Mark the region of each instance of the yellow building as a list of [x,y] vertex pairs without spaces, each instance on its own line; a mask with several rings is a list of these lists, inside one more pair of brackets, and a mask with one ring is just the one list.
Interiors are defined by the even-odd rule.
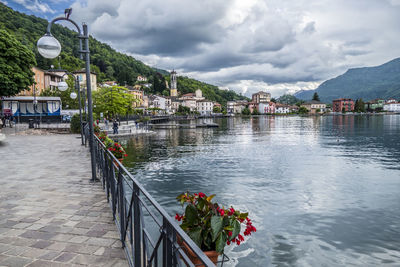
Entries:
[[136,100],[133,104],[133,108],[135,108],[143,105],[143,102],[144,92],[140,90],[133,89],[128,91],[137,101]]
[[29,89],[23,91],[18,94],[18,96],[33,96],[35,93],[37,96],[46,88],[45,85],[45,72],[42,70],[36,67],[33,67],[32,70],[34,73],[34,78],[35,84],[29,87]]
[[[86,73],[85,69],[81,69],[83,70],[75,71],[72,73],[79,79],[81,88],[86,88]],[[92,91],[96,91],[97,89],[97,76],[95,72],[90,72],[91,85],[91,89]]]

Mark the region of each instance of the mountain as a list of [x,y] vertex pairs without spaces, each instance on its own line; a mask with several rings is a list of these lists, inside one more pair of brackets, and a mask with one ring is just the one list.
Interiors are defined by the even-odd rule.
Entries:
[[[62,47],[62,51],[59,57],[55,59],[46,59],[39,55],[36,48],[36,43],[39,38],[45,34],[48,21],[32,15],[27,15],[13,10],[0,2],[0,27],[12,34],[24,45],[34,52],[38,67],[42,69],[49,69],[52,64],[57,68],[65,69],[69,71],[73,71],[84,67],[84,62],[79,57],[78,49],[79,41],[77,37],[77,33],[59,24],[52,25],[52,33],[59,41]],[[105,80],[115,80],[121,84],[134,85],[138,75],[146,76],[153,85],[148,92],[164,95],[170,93],[166,90],[165,81],[169,75],[168,71],[149,67],[140,61],[128,55],[119,52],[107,45],[90,36],[90,50],[91,70],[97,73],[97,79],[99,83]],[[211,100],[223,103],[227,101],[243,97],[232,91],[228,94],[223,90],[219,90],[217,87],[192,79],[187,80],[184,76],[185,83],[182,87],[185,91],[182,93],[193,92],[199,88],[205,88],[210,91],[202,93]]]
[[330,102],[334,99],[341,98],[350,98],[354,99],[363,98],[363,100],[371,100],[379,98],[386,99],[391,98],[400,99],[400,58],[397,58],[382,65],[374,67],[367,67],[350,69],[342,75],[324,82],[315,90],[301,91],[294,94],[295,97],[306,100],[310,100],[315,91],[317,92],[322,102]]

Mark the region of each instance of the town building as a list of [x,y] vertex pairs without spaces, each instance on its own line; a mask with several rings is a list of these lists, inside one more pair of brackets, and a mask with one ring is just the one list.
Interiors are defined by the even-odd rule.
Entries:
[[170,79],[171,81],[170,92],[170,96],[172,97],[176,97],[178,96],[177,85],[177,78],[176,74],[178,74],[173,70],[171,73]]
[[378,112],[383,110],[385,102],[383,99],[376,99],[371,101],[365,102],[365,110],[368,112]]
[[259,105],[258,103],[251,101],[253,102],[248,102],[247,106],[250,111],[250,113],[253,113],[255,109],[256,110],[258,111]]
[[133,103],[133,108],[139,107],[143,105],[144,92],[140,90],[134,89],[129,89],[129,86],[128,89],[128,93],[132,95],[135,100]]
[[390,103],[388,100],[388,102],[384,104],[383,110],[389,112],[391,112],[400,113],[400,102],[396,102],[391,100]]
[[238,114],[242,112],[244,108],[248,105],[248,102],[245,100],[239,100],[235,101],[227,101],[227,113],[230,114]]
[[166,107],[166,98],[161,96],[156,95],[153,95],[149,96],[149,104],[148,108],[157,108],[165,111]]
[[263,102],[258,104],[258,112],[261,114],[272,114],[276,112],[276,105],[275,103],[270,101],[271,102]]
[[197,112],[198,112],[202,115],[211,115],[213,111],[214,103],[210,100],[203,99],[205,100],[196,101],[196,108]]
[[56,90],[58,89],[58,83],[68,78],[69,77],[65,76],[64,77],[65,71],[64,74],[58,71],[46,71],[44,77],[44,79],[45,89]]
[[191,111],[196,111],[197,105],[196,103],[197,101],[193,99],[185,99],[183,100],[182,101],[182,106],[188,107],[190,110]]
[[146,82],[147,81],[147,77],[139,75],[137,78],[137,81],[142,82]]
[[252,95],[252,102],[257,103],[270,102],[271,98],[271,94],[266,92],[260,91],[259,92]]
[[[84,69],[82,69],[78,71],[74,71],[73,74],[79,79],[81,88],[86,88],[86,70]],[[97,74],[94,72],[90,72],[91,89],[92,91],[96,91],[97,89]]]
[[350,112],[354,111],[355,104],[353,100],[352,99],[342,98],[340,99],[333,100],[332,107],[332,111],[335,112],[341,112],[345,111],[346,112]]
[[118,85],[116,81],[104,81],[101,85],[101,87],[109,87],[116,86]]
[[32,70],[34,74],[34,78],[35,84],[29,86],[29,89],[23,91],[18,94],[18,96],[31,96],[35,95],[38,96],[45,88],[46,90],[45,83],[45,72],[39,68],[35,67],[33,67]]
[[291,107],[290,105],[286,104],[276,103],[275,108],[275,112],[273,113],[282,114],[287,114],[292,112]]
[[313,100],[310,101],[305,103],[304,102],[301,106],[306,108],[309,112],[311,114],[321,113],[325,112],[326,108],[326,104],[319,101]]

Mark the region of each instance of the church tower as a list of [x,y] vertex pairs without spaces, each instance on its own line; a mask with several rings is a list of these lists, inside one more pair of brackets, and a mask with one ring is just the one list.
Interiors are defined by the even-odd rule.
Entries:
[[170,80],[171,78],[170,94],[171,97],[176,97],[178,96],[177,87],[177,79],[176,74],[177,74],[174,70],[171,72],[171,76]]

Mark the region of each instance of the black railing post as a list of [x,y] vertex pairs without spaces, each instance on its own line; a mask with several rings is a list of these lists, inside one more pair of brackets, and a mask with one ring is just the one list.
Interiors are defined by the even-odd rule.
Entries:
[[119,214],[121,237],[122,246],[124,249],[125,245],[126,232],[125,223],[125,207],[124,194],[123,183],[122,178],[123,180],[122,174],[123,173],[119,172],[118,177],[118,181],[119,201]]
[[132,220],[134,227],[134,258],[135,266],[141,267],[141,220],[139,196],[139,189],[136,184],[133,184],[133,190],[132,194],[134,194],[133,203],[133,215],[134,220]]

